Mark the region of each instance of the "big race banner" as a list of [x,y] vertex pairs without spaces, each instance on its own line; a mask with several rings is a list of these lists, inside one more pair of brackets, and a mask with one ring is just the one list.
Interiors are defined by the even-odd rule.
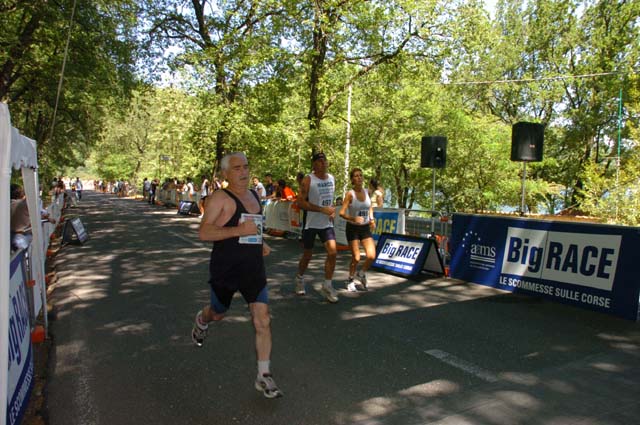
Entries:
[[29,400],[33,384],[33,377],[34,369],[32,357],[30,323],[26,288],[23,270],[24,250],[12,260],[10,266],[10,295],[9,318],[9,346],[5,349],[9,349],[8,378],[7,407],[6,424],[13,425],[20,423]]
[[[382,233],[403,234],[405,233],[405,217],[403,209],[393,209],[373,208],[374,213],[375,227],[372,232],[372,234],[374,241],[378,242]],[[349,245],[346,236],[346,221],[339,216],[339,205],[336,208],[336,216],[334,220],[334,228],[336,236],[336,240],[339,245]]]
[[422,271],[427,255],[430,251],[437,251],[432,248],[434,241],[429,239],[412,236],[387,233],[382,233],[379,238],[376,248],[376,257],[372,266],[393,273],[401,274],[407,276],[416,275]]
[[450,269],[451,277],[510,291],[515,291],[539,295],[562,302],[630,319],[637,320],[640,289],[637,269],[640,234],[638,228],[568,222],[455,214],[453,220]]
[[403,209],[378,208],[374,208],[375,228],[373,232],[373,239],[377,242],[382,233],[403,234],[405,233],[405,217]]

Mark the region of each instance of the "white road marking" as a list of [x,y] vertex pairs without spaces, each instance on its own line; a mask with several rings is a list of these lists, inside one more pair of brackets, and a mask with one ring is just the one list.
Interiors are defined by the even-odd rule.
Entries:
[[465,372],[473,375],[487,382],[496,382],[500,379],[492,373],[483,369],[478,366],[457,357],[451,354],[441,350],[434,349],[432,350],[426,350],[425,353],[434,357],[449,365],[459,369]]
[[195,240],[191,238],[186,237],[176,232],[170,231],[166,232],[182,240],[199,248],[207,249],[204,245],[202,241],[198,240]]

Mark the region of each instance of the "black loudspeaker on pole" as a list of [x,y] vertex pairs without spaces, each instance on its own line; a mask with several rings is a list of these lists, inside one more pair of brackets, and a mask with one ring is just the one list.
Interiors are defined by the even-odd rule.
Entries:
[[543,124],[527,122],[519,122],[513,125],[512,130],[511,161],[516,161],[535,162],[542,161],[543,157],[544,126]]
[[444,168],[446,165],[446,158],[447,138],[443,136],[423,136],[421,144],[421,168]]

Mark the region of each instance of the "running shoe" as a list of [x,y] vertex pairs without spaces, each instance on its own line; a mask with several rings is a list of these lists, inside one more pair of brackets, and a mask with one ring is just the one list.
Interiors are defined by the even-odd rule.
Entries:
[[295,280],[295,289],[296,295],[302,296],[306,294],[304,276],[302,276],[296,275]]
[[360,281],[360,285],[356,285],[360,291],[361,290],[366,291],[367,289],[367,277],[365,273],[361,272],[356,274],[358,275],[357,276]]
[[331,286],[327,286],[323,285],[321,288],[321,292],[329,302],[334,303],[338,302],[338,298],[336,290]]
[[192,335],[192,340],[196,346],[201,347],[203,346],[204,340],[206,338],[208,329],[208,325],[203,325],[201,320],[202,316],[202,309],[197,313],[193,327],[191,337]]
[[282,391],[278,388],[271,374],[267,373],[257,378],[255,382],[255,386],[256,390],[261,391],[265,397],[270,399],[275,398],[282,397],[283,395]]
[[347,283],[346,287],[348,292],[357,292],[357,289],[356,284],[353,278],[350,278]]

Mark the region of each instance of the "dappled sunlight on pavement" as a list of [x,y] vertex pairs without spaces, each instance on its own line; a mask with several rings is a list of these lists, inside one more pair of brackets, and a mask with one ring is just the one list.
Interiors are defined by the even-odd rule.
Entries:
[[177,216],[176,210],[89,192],[73,213],[82,217],[91,238],[85,244],[64,246],[55,259],[59,279],[53,297],[58,318],[51,324],[55,340],[48,389],[49,425],[152,423],[156,424],[329,425],[470,425],[580,424],[629,425],[640,415],[640,333],[635,323],[471,283],[424,274],[414,280],[370,270],[368,292],[348,293],[345,289],[350,253],[339,251],[334,279],[340,302],[331,305],[318,291],[323,280],[324,251],[318,245],[308,271],[307,296],[296,296],[293,281],[301,251],[298,241],[265,236],[273,251],[266,259],[273,340],[272,370],[286,397],[268,401],[252,387],[255,376],[255,337],[250,312],[238,294],[222,322],[210,324],[208,336],[202,347],[194,347],[190,334],[196,312],[209,302],[208,271],[211,244],[198,240],[199,217]]

